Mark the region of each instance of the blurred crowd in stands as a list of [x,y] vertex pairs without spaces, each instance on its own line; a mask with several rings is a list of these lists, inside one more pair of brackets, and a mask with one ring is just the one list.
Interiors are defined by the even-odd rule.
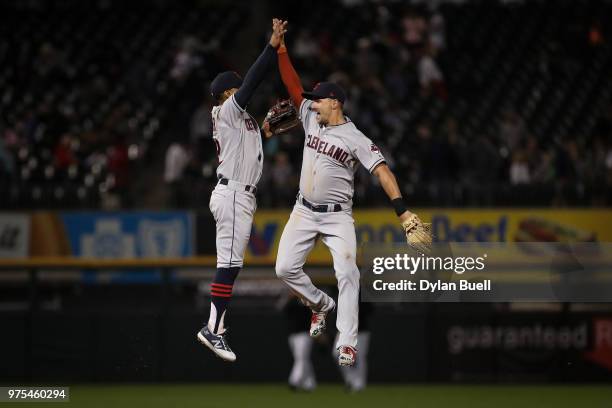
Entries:
[[[468,2],[461,4],[378,2],[350,1],[338,12],[333,14],[305,9],[294,12],[288,41],[290,54],[306,87],[325,79],[340,82],[348,91],[347,114],[365,134],[381,147],[400,181],[405,194],[414,205],[609,205],[612,201],[612,51],[610,46],[611,4],[600,2]],[[282,137],[278,147],[269,149],[275,159],[269,161],[264,184],[271,191],[279,191],[297,182],[301,149],[292,136]],[[385,204],[385,197],[372,178],[361,170],[356,185],[356,203]],[[285,205],[284,195],[262,194],[263,201],[272,196]]]
[[[55,207],[114,208],[146,205],[146,197],[157,194],[160,184],[154,173],[157,150],[165,148],[169,140],[188,140],[188,126],[184,126],[198,102],[205,96],[207,78],[223,66],[223,54],[218,52],[218,43],[232,37],[241,16],[241,7],[211,5],[204,9],[188,2],[174,4],[168,1],[136,1],[126,5],[116,1],[100,1],[89,4],[69,0],[61,2],[34,0],[25,2],[1,0],[0,8],[0,190],[5,208]],[[225,18],[231,8],[233,18]]]
[[[528,205],[609,205],[612,201],[612,92],[611,3],[603,1],[490,1],[416,2],[346,0],[312,3],[270,1],[258,6],[289,19],[288,49],[306,89],[323,80],[337,81],[349,92],[345,112],[382,150],[399,179],[404,195],[414,205],[447,206]],[[243,18],[253,5],[218,2],[213,5],[187,1],[176,4],[162,0],[149,4],[137,2],[134,10],[116,1],[98,1],[95,10],[70,0],[50,6],[50,2],[0,0],[0,190],[4,208],[47,207],[117,208],[150,206],[195,207],[206,205],[215,180],[216,155],[211,136],[210,112],[213,102],[206,93],[208,82],[221,70],[234,69],[227,52],[234,48],[247,59],[255,56],[259,49],[244,51]],[[258,198],[260,206],[291,206],[297,191],[303,142],[300,130],[265,141],[265,165]],[[248,108],[260,122],[270,105],[286,94],[277,73],[272,73]],[[356,206],[387,204],[375,179],[360,168],[355,184]],[[258,45],[265,44],[264,15]]]

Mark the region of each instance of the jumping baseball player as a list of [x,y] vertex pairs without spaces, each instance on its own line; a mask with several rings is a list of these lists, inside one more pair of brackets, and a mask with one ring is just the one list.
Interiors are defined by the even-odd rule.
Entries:
[[335,346],[338,351],[338,361],[341,366],[351,366],[355,364],[357,351],[359,287],[360,273],[356,264],[356,237],[352,212],[352,200],[354,189],[354,174],[359,163],[378,178],[403,225],[410,221],[421,223],[417,216],[408,211],[395,178],[377,146],[356,128],[353,122],[343,114],[343,105],[346,99],[344,90],[333,82],[320,82],[309,92],[304,92],[300,79],[293,67],[283,41],[277,52],[281,78],[295,106],[299,108],[299,114],[305,133],[303,159],[297,201],[281,236],[276,263],[276,274],[289,288],[300,296],[303,303],[312,309],[310,335],[317,338],[325,328],[326,315],[336,307],[334,300],[315,286],[303,270],[303,265],[318,236],[331,252],[339,290],[337,312],[338,339]]
[[236,356],[228,344],[225,335],[224,317],[232,294],[233,284],[243,264],[244,253],[249,239],[254,213],[256,209],[256,186],[262,174],[263,162],[263,153],[260,129],[256,121],[246,110],[247,105],[275,58],[275,52],[285,31],[286,22],[273,19],[273,31],[269,43],[247,73],[243,81],[237,73],[228,71],[218,74],[211,84],[210,89],[212,96],[219,102],[212,110],[213,139],[216,145],[219,162],[217,170],[218,182],[211,196],[210,209],[216,222],[217,272],[211,284],[211,308],[208,322],[197,334],[197,339],[225,361],[235,361]]

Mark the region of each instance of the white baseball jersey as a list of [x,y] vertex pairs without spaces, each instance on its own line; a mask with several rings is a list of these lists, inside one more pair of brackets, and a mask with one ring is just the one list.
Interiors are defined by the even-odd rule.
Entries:
[[219,162],[216,175],[245,184],[255,186],[261,177],[263,166],[263,151],[260,130],[256,120],[252,118],[248,112],[240,107],[232,94],[222,105],[213,107],[212,111],[213,137],[216,145]]
[[298,201],[295,205],[289,220],[285,226],[279,244],[276,265],[276,275],[314,311],[328,311],[334,307],[334,302],[329,296],[315,286],[302,268],[318,236],[329,249],[332,255],[339,292],[338,296],[336,325],[339,334],[336,343],[336,348],[344,345],[356,347],[358,342],[359,283],[360,274],[356,262],[356,236],[351,206],[354,189],[354,175],[358,162],[370,171],[385,161],[379,149],[348,120],[345,124],[333,126],[320,126],[316,120],[316,112],[310,110],[313,101],[304,100],[300,107],[300,115],[305,131],[305,139],[300,184],[300,192],[304,198],[314,204],[347,204],[341,211],[325,212],[314,212]]
[[263,156],[261,136],[258,124],[247,112],[238,105],[233,95],[222,104],[212,109],[213,137],[216,144],[219,163],[217,170],[217,176],[231,180],[228,185],[218,184],[211,195],[210,208],[216,222],[216,233],[217,267],[221,268],[236,267],[242,267],[245,250],[249,240],[254,213],[256,209],[256,199],[253,193],[245,190],[245,185],[255,186],[261,177],[263,165]]
[[313,203],[323,204],[336,203],[351,203],[354,191],[354,175],[359,161],[370,172],[385,160],[377,146],[361,132],[355,126],[348,118],[346,123],[333,126],[320,126],[316,120],[316,112],[311,110],[312,101],[304,99],[300,107],[300,116],[305,132],[305,139],[300,182],[300,191],[304,198]]

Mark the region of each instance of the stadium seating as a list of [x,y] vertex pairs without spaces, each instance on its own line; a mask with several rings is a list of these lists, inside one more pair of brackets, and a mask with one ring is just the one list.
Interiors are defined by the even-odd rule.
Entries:
[[[241,7],[232,6],[232,18],[225,18],[230,4],[200,8],[187,3],[103,1],[87,5],[77,1],[50,2],[40,1],[23,2],[4,1],[0,3],[0,131],[3,141],[1,148],[9,153],[9,165],[0,167],[2,208],[98,208],[103,195],[110,191],[128,194],[131,177],[146,173],[148,154],[160,142],[160,135],[178,115],[179,99],[186,82],[180,68],[189,72],[189,64],[179,67],[180,51],[188,49],[193,67],[205,63],[205,68],[216,69],[222,55],[216,46],[207,48],[208,44],[217,44],[228,39],[240,20]],[[203,79],[196,90],[201,98],[206,85]],[[122,205],[130,205],[126,198]]]
[[[348,114],[364,133],[380,145],[401,180],[403,189],[415,205],[586,205],[610,203],[612,188],[604,152],[597,155],[595,145],[611,150],[611,136],[598,131],[612,103],[612,49],[610,45],[610,3],[601,1],[549,1],[515,2],[471,1],[442,3],[438,10],[385,1],[381,2],[333,2],[336,13],[295,3],[282,10],[292,23],[288,44],[306,87],[327,77],[341,80],[349,89]],[[155,150],[182,135],[175,125],[193,113],[194,107],[186,104],[224,64],[221,43],[237,40],[233,34],[248,6],[222,2],[214,6],[187,2],[123,3],[111,0],[98,2],[94,10],[75,1],[51,2],[3,1],[0,22],[0,130],[4,135],[4,147],[13,157],[14,165],[1,173],[2,207],[98,207],[108,191],[122,195],[122,206],[139,205],[140,197],[129,197],[131,185],[149,174]],[[421,90],[417,65],[427,49],[427,38],[421,47],[409,47],[403,39],[403,18],[413,12],[428,20],[437,13],[443,18],[445,46],[433,55],[443,74],[446,97]],[[266,205],[290,205],[271,192],[277,188],[268,176],[274,160],[268,160],[260,190]],[[369,194],[378,188],[365,178],[355,197],[360,206],[386,203],[383,194]],[[514,186],[510,174],[514,159],[526,155],[531,181]],[[293,48],[301,34],[316,45],[317,53],[301,57]],[[519,136],[516,143],[506,140],[501,129],[511,117],[516,118]],[[272,154],[281,149],[299,160],[301,145],[281,142]],[[68,138],[65,163],[58,166],[61,138]],[[458,140],[451,141],[447,128],[448,120],[456,121]],[[424,141],[417,136],[420,125],[429,129],[432,137]],[[481,144],[489,149],[479,168],[473,157],[482,154]],[[266,107],[254,103],[255,115],[262,117]],[[203,182],[214,183],[215,174],[207,170]],[[551,176],[540,180],[533,175],[539,171]],[[292,160],[296,177],[300,164]],[[432,168],[442,162],[451,162],[439,169]],[[109,158],[109,148],[119,157]],[[203,200],[184,204],[201,205]],[[487,184],[485,195],[479,189]]]

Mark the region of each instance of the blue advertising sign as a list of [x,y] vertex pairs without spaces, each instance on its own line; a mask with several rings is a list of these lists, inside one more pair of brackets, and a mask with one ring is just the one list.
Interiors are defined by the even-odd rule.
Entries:
[[193,242],[192,215],[188,212],[77,212],[73,213],[62,213],[61,217],[69,239],[72,253],[76,257],[113,259],[124,258],[164,258],[187,257],[193,255]]

